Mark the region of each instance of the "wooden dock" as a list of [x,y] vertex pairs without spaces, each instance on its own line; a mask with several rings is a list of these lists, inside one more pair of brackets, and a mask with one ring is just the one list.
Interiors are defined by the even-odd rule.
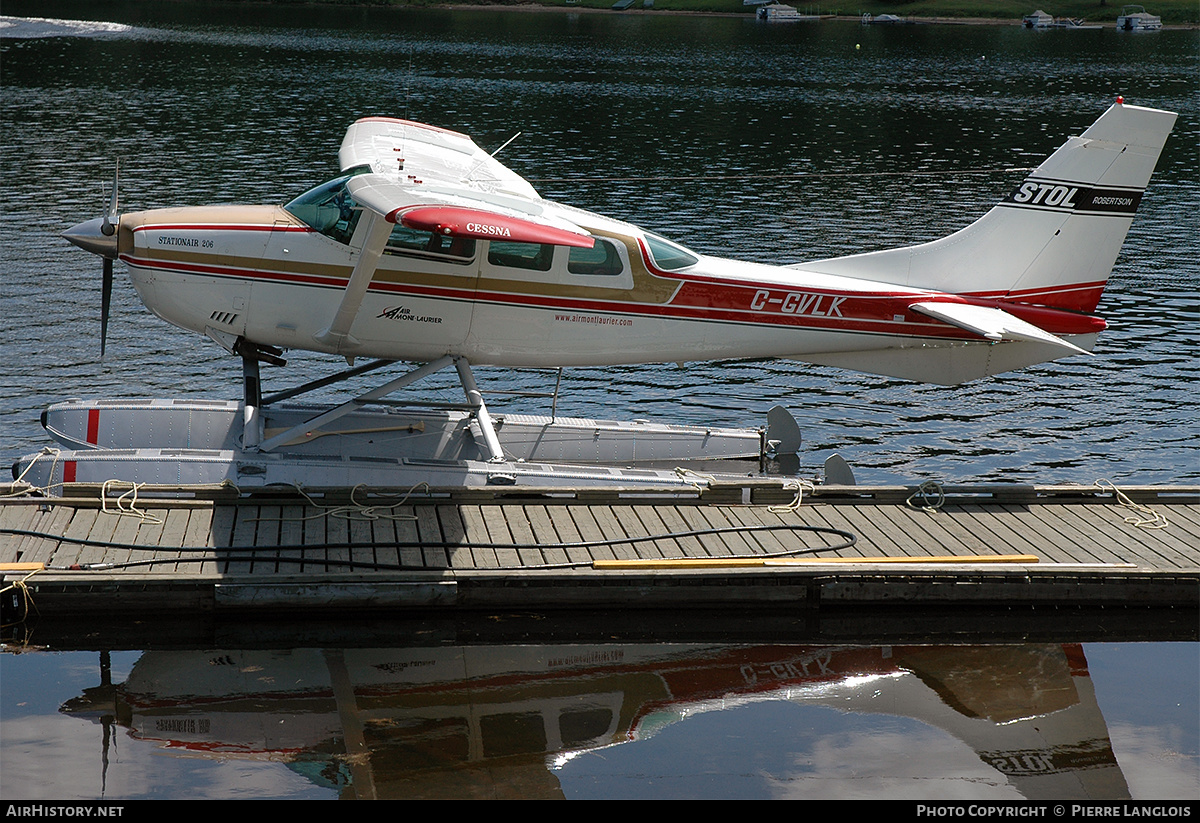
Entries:
[[1083,486],[819,487],[798,492],[776,480],[750,478],[690,492],[536,489],[307,490],[238,496],[231,490],[66,486],[60,498],[12,495],[0,498],[0,547],[4,624],[18,624],[33,615],[135,617],[207,613],[340,612],[587,609],[826,610],[841,607],[1002,607],[1029,606],[1197,608],[1200,604],[1200,488]]

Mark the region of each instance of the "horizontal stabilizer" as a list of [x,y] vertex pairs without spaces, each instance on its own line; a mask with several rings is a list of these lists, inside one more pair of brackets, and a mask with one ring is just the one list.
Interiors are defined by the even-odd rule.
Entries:
[[998,308],[951,302],[922,302],[909,305],[910,309],[990,340],[999,341],[1018,341],[1046,343],[1064,348],[1079,353],[1090,354],[1090,352],[1013,315]]

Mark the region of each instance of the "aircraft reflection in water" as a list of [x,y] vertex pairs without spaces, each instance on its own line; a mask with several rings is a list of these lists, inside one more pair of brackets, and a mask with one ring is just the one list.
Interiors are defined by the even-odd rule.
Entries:
[[114,721],[136,739],[155,742],[180,755],[278,759],[317,784],[336,788],[344,798],[563,797],[555,768],[582,753],[641,740],[692,715],[762,701],[788,701],[853,713],[907,716],[940,729],[974,749],[983,764],[994,770],[996,788],[1006,786],[1025,799],[1129,798],[1126,781],[1115,758],[1080,645],[831,647],[830,646],[612,645],[481,646],[345,650],[145,652],[122,685],[94,687],[62,707],[63,712],[96,718],[108,728]]

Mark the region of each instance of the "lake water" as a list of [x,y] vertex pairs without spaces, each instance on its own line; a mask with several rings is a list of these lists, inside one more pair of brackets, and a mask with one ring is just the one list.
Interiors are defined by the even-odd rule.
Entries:
[[[850,460],[860,482],[1196,483],[1199,170],[1198,32],[1024,31],[1015,25],[864,27],[846,21],[774,26],[743,19],[681,16],[118,3],[7,2],[4,19],[0,92],[4,197],[2,306],[7,328],[0,367],[0,457],[6,463],[48,444],[37,417],[47,404],[71,397],[239,397],[240,365],[210,341],[167,327],[146,311],[119,270],[106,359],[98,361],[100,264],[57,237],[63,229],[102,212],[118,155],[124,209],[226,202],[283,202],[336,172],[336,151],[348,123],[369,114],[399,115],[467,132],[489,150],[522,133],[500,156],[548,197],[632,221],[706,252],[763,261],[798,261],[931,239],[960,228],[1006,194],[1026,169],[1092,122],[1116,97],[1181,114],[1098,310],[1111,323],[1092,357],[1074,357],[952,389],[792,363],[726,363],[567,370],[558,411],[570,415],[757,426],[776,402],[793,410],[806,436],[802,465],[815,468],[834,450]],[[329,650],[318,643],[273,651],[117,652],[96,637],[90,651],[3,655],[1,792],[6,797],[314,797],[513,792],[521,796],[918,797],[1120,796],[1197,799],[1200,669],[1195,643],[1154,643],[1140,643],[990,647],[869,647],[489,644]],[[269,390],[339,367],[337,359],[292,352],[286,374],[265,373]],[[483,389],[551,389],[553,374],[479,369]],[[351,716],[362,719],[377,756],[367,771],[340,749]],[[992,666],[1017,682],[1044,682],[1059,702],[1003,687]],[[100,708],[75,700],[100,683],[101,651],[108,659]],[[449,376],[421,385],[421,393],[458,399]],[[1041,717],[1062,720],[1062,730],[1033,744]],[[429,678],[379,679],[419,667]],[[291,738],[271,728],[295,722],[305,727]],[[345,715],[347,693],[363,711]]]

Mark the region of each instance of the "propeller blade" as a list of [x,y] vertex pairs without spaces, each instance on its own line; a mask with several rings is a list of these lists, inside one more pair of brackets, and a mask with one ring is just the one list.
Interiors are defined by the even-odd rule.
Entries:
[[101,359],[103,359],[105,351],[113,281],[113,262],[111,258],[105,257],[103,263],[102,295],[101,306]]
[[114,171],[114,177],[109,205],[107,210],[103,218],[102,229],[102,233],[107,236],[111,236],[115,233],[119,214],[118,192],[119,170],[119,159],[118,157]]

